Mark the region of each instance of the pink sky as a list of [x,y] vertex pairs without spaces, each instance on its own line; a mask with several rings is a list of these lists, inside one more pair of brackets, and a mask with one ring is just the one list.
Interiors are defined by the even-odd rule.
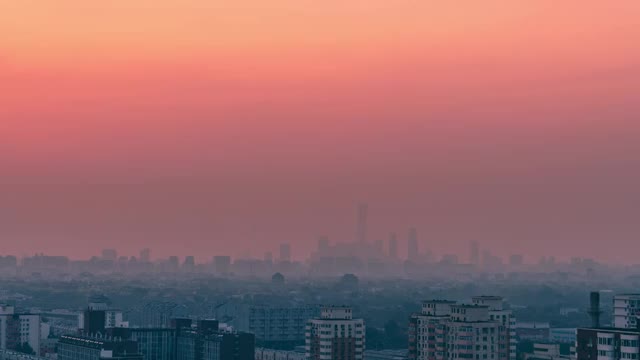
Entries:
[[640,3],[636,1],[467,1],[452,3],[425,1],[176,0],[98,1],[63,0],[25,1],[0,0],[0,235],[5,253],[23,254],[38,251],[76,256],[94,254],[104,247],[117,247],[130,255],[149,245],[158,255],[238,253],[250,248],[256,257],[285,241],[294,243],[294,255],[305,255],[319,234],[328,234],[333,241],[353,239],[356,201],[370,202],[372,240],[396,231],[405,236],[408,226],[417,226],[424,244],[438,253],[464,251],[474,239],[504,255],[517,251],[528,255],[595,256],[611,261],[633,261],[639,235],[640,131]]

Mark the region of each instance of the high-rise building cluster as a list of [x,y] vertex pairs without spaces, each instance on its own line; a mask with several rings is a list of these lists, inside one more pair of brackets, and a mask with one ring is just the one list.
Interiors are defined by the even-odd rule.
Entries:
[[593,259],[572,258],[570,262],[557,262],[555,256],[543,256],[537,264],[529,263],[523,254],[511,254],[504,258],[497,255],[488,248],[481,248],[479,241],[470,241],[469,255],[445,253],[436,257],[418,227],[412,226],[379,236],[370,231],[371,210],[367,203],[361,203],[356,206],[355,223],[355,234],[344,239],[334,240],[325,235],[317,237],[317,245],[305,259],[295,258],[294,241],[283,241],[275,248],[269,249],[260,256],[249,256],[250,252],[234,257],[223,254],[211,254],[205,257],[171,255],[164,258],[152,258],[151,248],[144,248],[135,256],[123,256],[115,248],[105,248],[99,255],[86,259],[70,259],[65,256],[51,256],[40,253],[19,259],[14,256],[0,256],[0,275],[25,276],[36,274],[43,278],[55,278],[67,274],[121,274],[134,275],[157,274],[163,275],[176,274],[211,274],[222,277],[269,277],[276,273],[289,277],[334,277],[349,273],[375,278],[404,277],[419,279],[430,276],[449,276],[453,274],[461,274],[465,276],[476,276],[480,274],[497,274],[501,276],[538,271],[548,273],[581,272],[593,279],[604,267]]

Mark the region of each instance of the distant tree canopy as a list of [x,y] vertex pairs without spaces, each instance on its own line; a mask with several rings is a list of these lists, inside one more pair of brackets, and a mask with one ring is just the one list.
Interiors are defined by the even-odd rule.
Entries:
[[344,274],[340,279],[340,286],[342,286],[348,288],[354,288],[358,287],[359,281],[358,277],[356,275],[352,274]]

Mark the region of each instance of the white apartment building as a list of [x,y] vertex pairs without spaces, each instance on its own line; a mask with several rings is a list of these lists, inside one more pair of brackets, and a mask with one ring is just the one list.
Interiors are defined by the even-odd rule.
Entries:
[[610,328],[580,328],[577,330],[576,353],[576,360],[636,360],[640,359],[640,334],[635,330],[630,330]]
[[306,360],[363,360],[365,348],[365,327],[364,320],[360,319],[353,319],[352,314],[352,308],[343,306],[330,306],[321,308],[321,314],[319,318],[312,319],[307,322],[306,329],[305,340]]
[[424,301],[421,314],[415,314],[410,318],[409,337],[409,360],[451,360],[455,359],[486,360],[509,360],[510,354],[510,318],[501,305],[502,299],[495,297],[479,297],[474,300],[475,304],[458,304],[454,301],[440,300]]
[[446,346],[447,323],[451,314],[451,306],[455,305],[456,301],[440,300],[432,300],[423,302],[421,314],[415,315],[411,318],[411,325],[409,331],[409,355],[414,354],[416,360],[442,360],[446,358],[447,351]]
[[615,328],[634,329],[638,327],[637,318],[640,314],[640,294],[621,294],[614,296],[613,305],[613,325]]
[[511,310],[505,309],[504,302],[504,298],[500,296],[476,296],[472,298],[472,303],[489,307],[489,314],[490,320],[495,320],[502,324],[503,326],[508,328],[509,344],[509,360],[516,360],[516,354],[517,341],[516,332],[516,319]]
[[41,320],[40,315],[34,314],[26,314],[6,313],[0,314],[0,349],[5,350],[15,350],[21,347],[25,344],[29,345],[36,355],[39,355],[40,350],[41,328]]

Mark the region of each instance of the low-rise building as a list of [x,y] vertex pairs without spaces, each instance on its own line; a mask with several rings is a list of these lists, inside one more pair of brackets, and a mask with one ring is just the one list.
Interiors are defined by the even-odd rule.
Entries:
[[58,360],[144,360],[143,356],[138,350],[138,346],[135,341],[112,338],[69,335],[63,335],[58,342],[58,350],[57,352]]
[[522,359],[525,360],[571,360],[575,354],[575,347],[568,344],[539,343],[538,343],[533,343],[533,351],[530,353],[524,353]]

